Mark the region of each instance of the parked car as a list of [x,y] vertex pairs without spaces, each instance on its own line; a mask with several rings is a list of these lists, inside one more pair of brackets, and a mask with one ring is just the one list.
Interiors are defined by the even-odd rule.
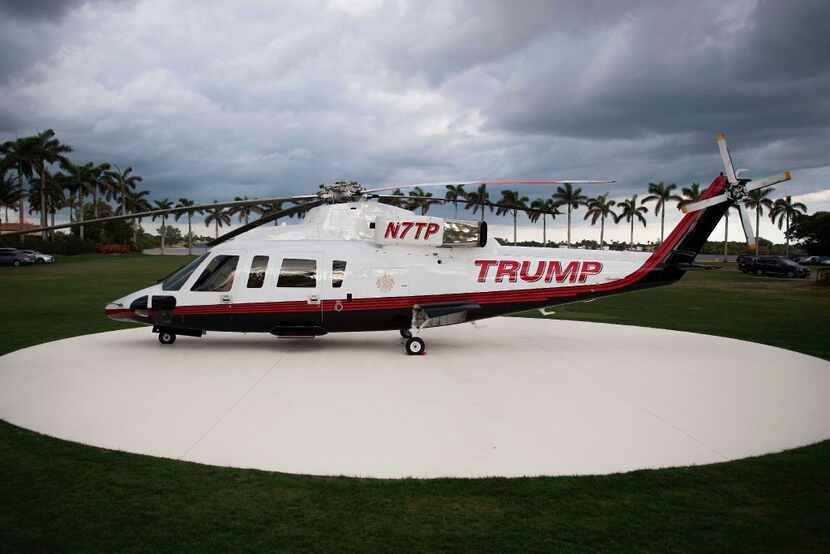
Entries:
[[756,261],[756,257],[752,255],[739,255],[736,260],[738,265],[739,270],[745,273],[753,271]]
[[9,265],[13,266],[30,265],[35,264],[35,258],[29,254],[14,248],[0,248],[0,265]]
[[21,251],[30,255],[35,259],[35,264],[50,263],[55,263],[55,257],[51,255],[42,253],[38,251],[32,250],[21,250]]
[[764,256],[756,257],[747,256],[750,260],[744,259],[742,264],[739,256],[739,266],[743,272],[750,272],[759,275],[772,275],[783,276],[791,278],[806,278],[810,273],[809,269],[783,256]]
[[798,263],[805,265],[813,265],[830,266],[830,256],[806,256],[798,259]]

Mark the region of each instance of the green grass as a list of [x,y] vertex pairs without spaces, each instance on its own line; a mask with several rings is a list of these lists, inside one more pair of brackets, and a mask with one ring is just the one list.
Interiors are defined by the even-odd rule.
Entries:
[[[94,448],[47,437],[0,422],[0,552],[45,551],[327,551],[569,551],[830,552],[830,441],[778,454],[708,466],[636,472],[600,477],[509,479],[374,480],[345,478],[323,478],[212,467]],[[691,274],[672,287],[558,308],[556,317],[673,328],[755,340],[830,358],[826,336],[830,291],[801,282],[750,277],[728,270]],[[85,256],[60,260],[58,266],[0,270],[0,299],[6,324],[0,335],[0,353],[61,337],[125,327],[102,316],[104,303],[153,281],[185,261],[181,258]]]

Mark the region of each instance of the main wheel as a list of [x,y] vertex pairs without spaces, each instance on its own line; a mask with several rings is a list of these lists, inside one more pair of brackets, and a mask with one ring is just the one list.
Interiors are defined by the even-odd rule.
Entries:
[[14,260],[13,262],[13,266],[15,267],[19,267],[21,264],[22,263],[18,260]]
[[176,334],[172,332],[168,331],[160,331],[158,335],[158,339],[161,344],[166,345],[173,344],[176,339]]
[[400,334],[402,338],[407,339],[411,338],[412,334],[410,330],[402,328],[401,330],[400,328]]
[[421,338],[417,337],[412,337],[407,339],[405,347],[407,355],[423,355],[425,352],[425,342]]

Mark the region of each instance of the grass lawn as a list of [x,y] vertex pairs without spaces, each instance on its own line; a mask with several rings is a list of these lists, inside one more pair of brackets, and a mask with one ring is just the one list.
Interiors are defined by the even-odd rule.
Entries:
[[[601,477],[501,479],[382,480],[314,477],[212,467],[105,450],[53,439],[0,422],[0,552],[47,551],[338,551],[593,551],[830,552],[830,441],[791,451],[733,462],[698,467],[635,472]],[[830,291],[805,282],[750,277],[729,269],[691,274],[675,286],[558,308],[555,317],[680,329],[741,338],[789,348],[830,359],[827,331]],[[155,280],[184,262],[185,258],[135,256],[61,258],[57,266],[0,270],[0,301],[4,314],[0,337],[0,353],[57,338],[126,327],[103,317],[104,303]]]

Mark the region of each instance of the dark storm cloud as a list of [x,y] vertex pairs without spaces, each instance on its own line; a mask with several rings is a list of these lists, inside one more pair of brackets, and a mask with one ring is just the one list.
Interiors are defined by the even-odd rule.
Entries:
[[68,12],[84,3],[84,0],[0,0],[0,18],[15,18],[33,20],[59,20]]
[[713,129],[724,129],[745,137],[745,144],[755,145],[784,136],[827,126],[830,116],[830,33],[826,32],[830,2],[761,2],[743,18],[725,18],[714,9],[721,4],[666,3],[632,12],[609,26],[595,28],[589,39],[564,31],[567,41],[558,36],[536,45],[533,54],[486,113],[490,126],[521,134],[525,133],[594,138],[617,138],[658,134],[699,134],[708,141]]

